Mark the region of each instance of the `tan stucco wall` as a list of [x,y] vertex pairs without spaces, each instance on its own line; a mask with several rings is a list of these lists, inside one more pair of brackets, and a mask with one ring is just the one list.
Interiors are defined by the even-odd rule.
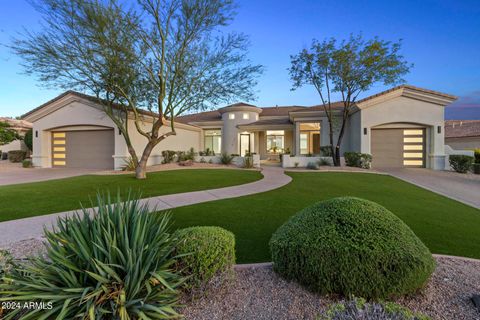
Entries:
[[[188,130],[180,128],[179,125],[175,128],[176,135],[170,136],[158,144],[153,150],[148,161],[147,165],[161,164],[161,152],[165,150],[182,151],[186,151],[193,147],[198,152],[201,147],[201,141],[202,135],[201,130]],[[130,138],[138,156],[140,157],[148,140],[143,136],[139,134],[135,127],[134,121],[130,119],[129,130]],[[159,132],[160,135],[171,131],[170,125],[168,124],[162,127]],[[141,128],[146,131],[151,131],[151,122],[144,122]]]
[[[98,107],[88,102],[80,100],[65,99],[62,105],[62,101],[58,101],[52,104],[52,112],[47,114],[33,122],[33,146],[34,152],[32,156],[34,166],[45,167],[51,167],[51,131],[92,130],[106,127],[114,129],[115,137],[115,146],[114,163],[116,169],[120,169],[129,155],[124,138],[119,132],[112,120]],[[192,147],[197,151],[200,149],[201,135],[200,129],[186,130],[180,125],[176,129],[177,135],[169,137],[157,145],[153,151],[150,159],[148,165],[156,164],[161,162],[161,151],[166,150],[185,151]],[[135,128],[133,120],[129,120],[129,132],[132,143],[139,157],[140,156],[146,143],[146,138],[140,135]],[[151,124],[146,120],[142,127],[148,131],[151,129]],[[169,129],[165,127],[160,130],[161,134],[167,132]],[[34,135],[38,131],[38,138]]]
[[[234,111],[232,112],[224,112],[222,115],[223,126],[222,133],[222,153],[225,152],[228,154],[238,154],[240,151],[240,147],[239,142],[240,138],[240,134],[250,134],[250,140],[251,150],[256,150],[255,142],[255,138],[253,133],[249,133],[245,131],[238,129],[237,126],[247,124],[254,122],[258,120],[258,112],[246,111]],[[248,119],[243,119],[243,115],[244,113],[248,114]],[[235,118],[230,120],[229,116],[233,114]]]
[[[444,122],[444,106],[400,96],[368,107],[361,110],[360,132],[361,136],[361,152],[366,153],[371,153],[371,146],[370,142],[371,136],[371,128],[385,124],[400,123],[412,123],[421,125],[425,127],[427,132],[427,168],[435,168],[437,159],[435,158],[444,157],[444,132],[443,128]],[[442,127],[441,133],[437,133],[437,125]],[[367,128],[367,135],[363,135],[363,128]]]
[[[33,150],[32,158],[34,166],[45,167],[51,167],[51,130],[61,127],[76,126],[99,126],[111,128],[116,128],[112,120],[101,110],[79,101],[66,101],[66,105],[61,105],[57,110],[33,122]],[[116,134],[115,141],[115,154],[125,154],[126,150],[125,142],[117,138],[118,130],[115,130]],[[35,136],[37,131],[38,137]]]
[[457,150],[478,149],[480,149],[480,137],[462,137],[460,138],[445,138],[445,144],[450,146],[452,149]]

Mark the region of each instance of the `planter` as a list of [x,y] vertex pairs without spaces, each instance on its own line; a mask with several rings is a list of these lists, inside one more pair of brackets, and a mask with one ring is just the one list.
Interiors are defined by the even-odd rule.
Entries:
[[480,163],[474,163],[473,166],[473,172],[476,174],[480,174]]

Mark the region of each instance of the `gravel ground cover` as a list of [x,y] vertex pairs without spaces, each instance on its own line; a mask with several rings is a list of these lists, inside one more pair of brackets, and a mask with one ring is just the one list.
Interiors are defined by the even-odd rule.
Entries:
[[[329,297],[321,296],[310,292],[294,282],[285,281],[274,273],[271,267],[264,265],[260,267],[253,267],[237,268],[235,278],[220,287],[216,286],[203,297],[192,301],[184,299],[184,306],[180,311],[188,319],[202,320],[229,319],[283,319],[314,319],[328,309],[329,305],[340,300],[340,297],[333,296]],[[437,267],[426,287],[414,295],[400,298],[395,301],[413,310],[426,314],[433,319],[450,320],[473,320],[480,319],[480,312],[474,306],[470,299],[473,294],[480,294],[480,260],[436,256]],[[41,239],[31,239],[12,244],[7,248],[15,258],[20,259],[26,256],[44,252],[44,247]]]
[[[229,285],[211,293],[205,297],[189,303],[181,311],[187,319],[205,320],[224,319],[313,319],[327,310],[330,304],[338,301],[340,297],[326,297],[313,294],[295,283],[286,281],[277,276],[270,267],[265,268],[249,268],[236,271],[237,278]],[[480,293],[480,261],[468,261],[456,258],[437,257],[437,268],[427,286],[415,295],[398,299],[397,302],[415,311],[424,313],[433,319],[458,320],[469,320],[480,319],[480,313],[470,300],[471,294]]]

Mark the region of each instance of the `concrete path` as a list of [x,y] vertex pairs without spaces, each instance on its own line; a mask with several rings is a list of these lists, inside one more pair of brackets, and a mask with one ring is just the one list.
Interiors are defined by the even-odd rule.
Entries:
[[443,171],[436,171],[427,169],[407,168],[391,168],[382,170],[395,177],[434,192],[445,196],[477,208],[480,208],[480,175],[468,174],[460,174],[455,172]]
[[0,160],[0,186],[16,184],[42,181],[66,178],[71,177],[94,173],[99,171],[92,169],[60,168],[22,168],[21,163],[11,163],[6,160]]
[[[287,184],[291,181],[291,177],[285,175],[282,168],[272,167],[266,167],[262,169],[263,179],[258,181],[242,185],[201,191],[175,194],[146,198],[141,200],[141,204],[147,204],[151,211],[168,209],[216,200],[232,198],[264,192],[279,188]],[[72,214],[77,210],[70,211],[9,221],[0,223],[0,247],[5,247],[13,243],[27,239],[40,238],[43,234],[43,230],[44,226],[51,230],[52,224],[56,223],[57,217],[64,217]],[[93,213],[96,208],[92,208],[88,211]]]

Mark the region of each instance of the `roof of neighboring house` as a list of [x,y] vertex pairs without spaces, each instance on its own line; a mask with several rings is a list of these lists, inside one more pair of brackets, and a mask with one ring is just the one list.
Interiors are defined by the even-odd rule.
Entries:
[[445,138],[450,138],[471,137],[475,137],[480,136],[480,120],[446,120],[445,123]]
[[5,117],[0,117],[0,122],[4,122],[8,123],[11,127],[13,129],[17,131],[26,131],[32,128],[32,124],[31,123],[24,120],[19,120],[11,118]]

